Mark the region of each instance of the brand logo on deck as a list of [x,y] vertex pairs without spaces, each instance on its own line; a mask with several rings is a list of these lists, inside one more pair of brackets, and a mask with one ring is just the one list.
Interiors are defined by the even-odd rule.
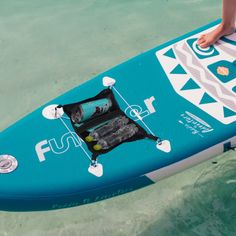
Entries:
[[207,133],[212,132],[214,129],[206,122],[200,118],[193,114],[187,111],[186,110],[184,114],[183,112],[180,116],[180,119],[177,121],[181,124],[194,135],[198,135],[202,137],[204,137],[204,134]]
[[[75,148],[81,147],[82,149],[82,145],[84,141],[73,131],[65,133],[60,137],[55,137],[50,139],[46,139],[39,142],[35,145],[35,150],[37,154],[39,161],[42,162],[46,160],[46,154],[48,153],[52,153],[55,155],[59,155],[63,154],[69,150],[69,149],[74,147]],[[151,95],[151,97],[144,100],[145,108],[139,105],[132,105],[128,106],[125,110],[125,113],[134,120],[137,121],[146,117],[156,112],[153,103],[155,101],[155,97]]]
[[45,155],[46,153],[51,152],[55,154],[55,155],[59,155],[64,153],[69,150],[70,147],[74,147],[76,148],[81,146],[83,141],[84,140],[81,140],[75,132],[67,132],[60,137],[58,138],[54,138],[47,140],[43,140],[36,144],[35,149],[36,152],[39,160],[41,162],[46,160]]

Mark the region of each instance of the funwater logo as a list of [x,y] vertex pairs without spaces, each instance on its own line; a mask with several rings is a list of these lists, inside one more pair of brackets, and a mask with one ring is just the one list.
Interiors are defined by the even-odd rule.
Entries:
[[[64,154],[66,152],[71,148],[77,148],[81,147],[81,149],[84,142],[75,132],[71,131],[71,132],[64,133],[61,137],[55,137],[48,139],[43,140],[39,142],[35,145],[35,150],[39,161],[41,162],[45,161],[47,157],[51,154],[58,155]],[[145,108],[139,105],[132,105],[128,106],[125,110],[125,113],[134,120],[137,121],[146,117],[156,112],[153,102],[155,101],[155,97],[153,96],[144,100]]]
[[[153,96],[149,98],[144,100],[144,102],[146,106],[146,108],[144,109],[139,105],[132,105],[128,106],[125,110],[125,113],[135,121],[139,121],[137,120],[142,119],[151,114],[156,112],[155,108],[153,104],[154,100],[155,102],[155,97]],[[138,113],[138,118],[137,116]]]
[[204,134],[207,133],[212,132],[214,129],[207,123],[195,115],[187,111],[186,110],[184,114],[183,112],[180,116],[180,119],[177,121],[181,124],[194,135],[198,135],[202,137],[204,137]]
[[81,146],[83,141],[83,140],[78,137],[78,135],[74,132],[68,132],[64,134],[58,139],[59,138],[54,138],[47,140],[43,140],[36,144],[35,149],[36,152],[39,160],[41,162],[46,160],[45,154],[49,152],[56,154],[54,155],[59,155],[64,153],[68,151],[71,146],[75,147],[76,148]]

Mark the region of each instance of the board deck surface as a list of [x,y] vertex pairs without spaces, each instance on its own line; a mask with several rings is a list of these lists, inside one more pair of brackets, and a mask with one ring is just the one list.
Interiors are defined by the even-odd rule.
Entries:
[[[37,210],[54,209],[79,205],[105,199],[114,196],[154,183],[160,179],[158,170],[163,170],[167,167],[174,167],[163,175],[174,173],[178,163],[184,160],[189,160],[193,164],[225,151],[235,144],[236,122],[236,33],[223,38],[213,46],[206,49],[199,48],[196,41],[199,36],[217,26],[219,20],[153,49],[121,64],[101,74],[61,96],[46,104],[0,133],[0,155],[12,155],[17,161],[16,169],[9,173],[0,173],[0,210]],[[113,91],[121,109],[131,118],[148,131],[170,143],[170,150],[164,151],[153,141],[146,139],[125,143],[98,158],[100,174],[93,174],[89,171],[91,155],[84,142],[75,134],[68,117],[64,114],[61,119],[47,119],[43,114],[46,108],[51,105],[74,103],[94,96],[104,89],[104,77],[113,80],[114,84]]]

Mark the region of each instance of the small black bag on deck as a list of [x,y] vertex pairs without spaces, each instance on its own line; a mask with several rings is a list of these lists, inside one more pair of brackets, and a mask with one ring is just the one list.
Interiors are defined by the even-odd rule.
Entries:
[[130,142],[141,139],[145,138],[149,138],[155,141],[159,138],[147,133],[145,129],[141,127],[138,123],[129,118],[120,108],[111,89],[108,88],[101,91],[100,93],[93,97],[76,103],[63,105],[59,105],[58,107],[63,107],[64,112],[70,117],[71,123],[76,133],[87,145],[89,150],[93,153],[92,160],[96,160],[97,156],[111,151],[113,149],[119,145],[125,142]]

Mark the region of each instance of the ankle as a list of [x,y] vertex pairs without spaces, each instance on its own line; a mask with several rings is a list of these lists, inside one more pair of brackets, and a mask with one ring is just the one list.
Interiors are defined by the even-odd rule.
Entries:
[[223,22],[220,24],[220,26],[222,31],[229,32],[234,31],[235,27],[235,22],[234,21],[228,22],[221,21]]

